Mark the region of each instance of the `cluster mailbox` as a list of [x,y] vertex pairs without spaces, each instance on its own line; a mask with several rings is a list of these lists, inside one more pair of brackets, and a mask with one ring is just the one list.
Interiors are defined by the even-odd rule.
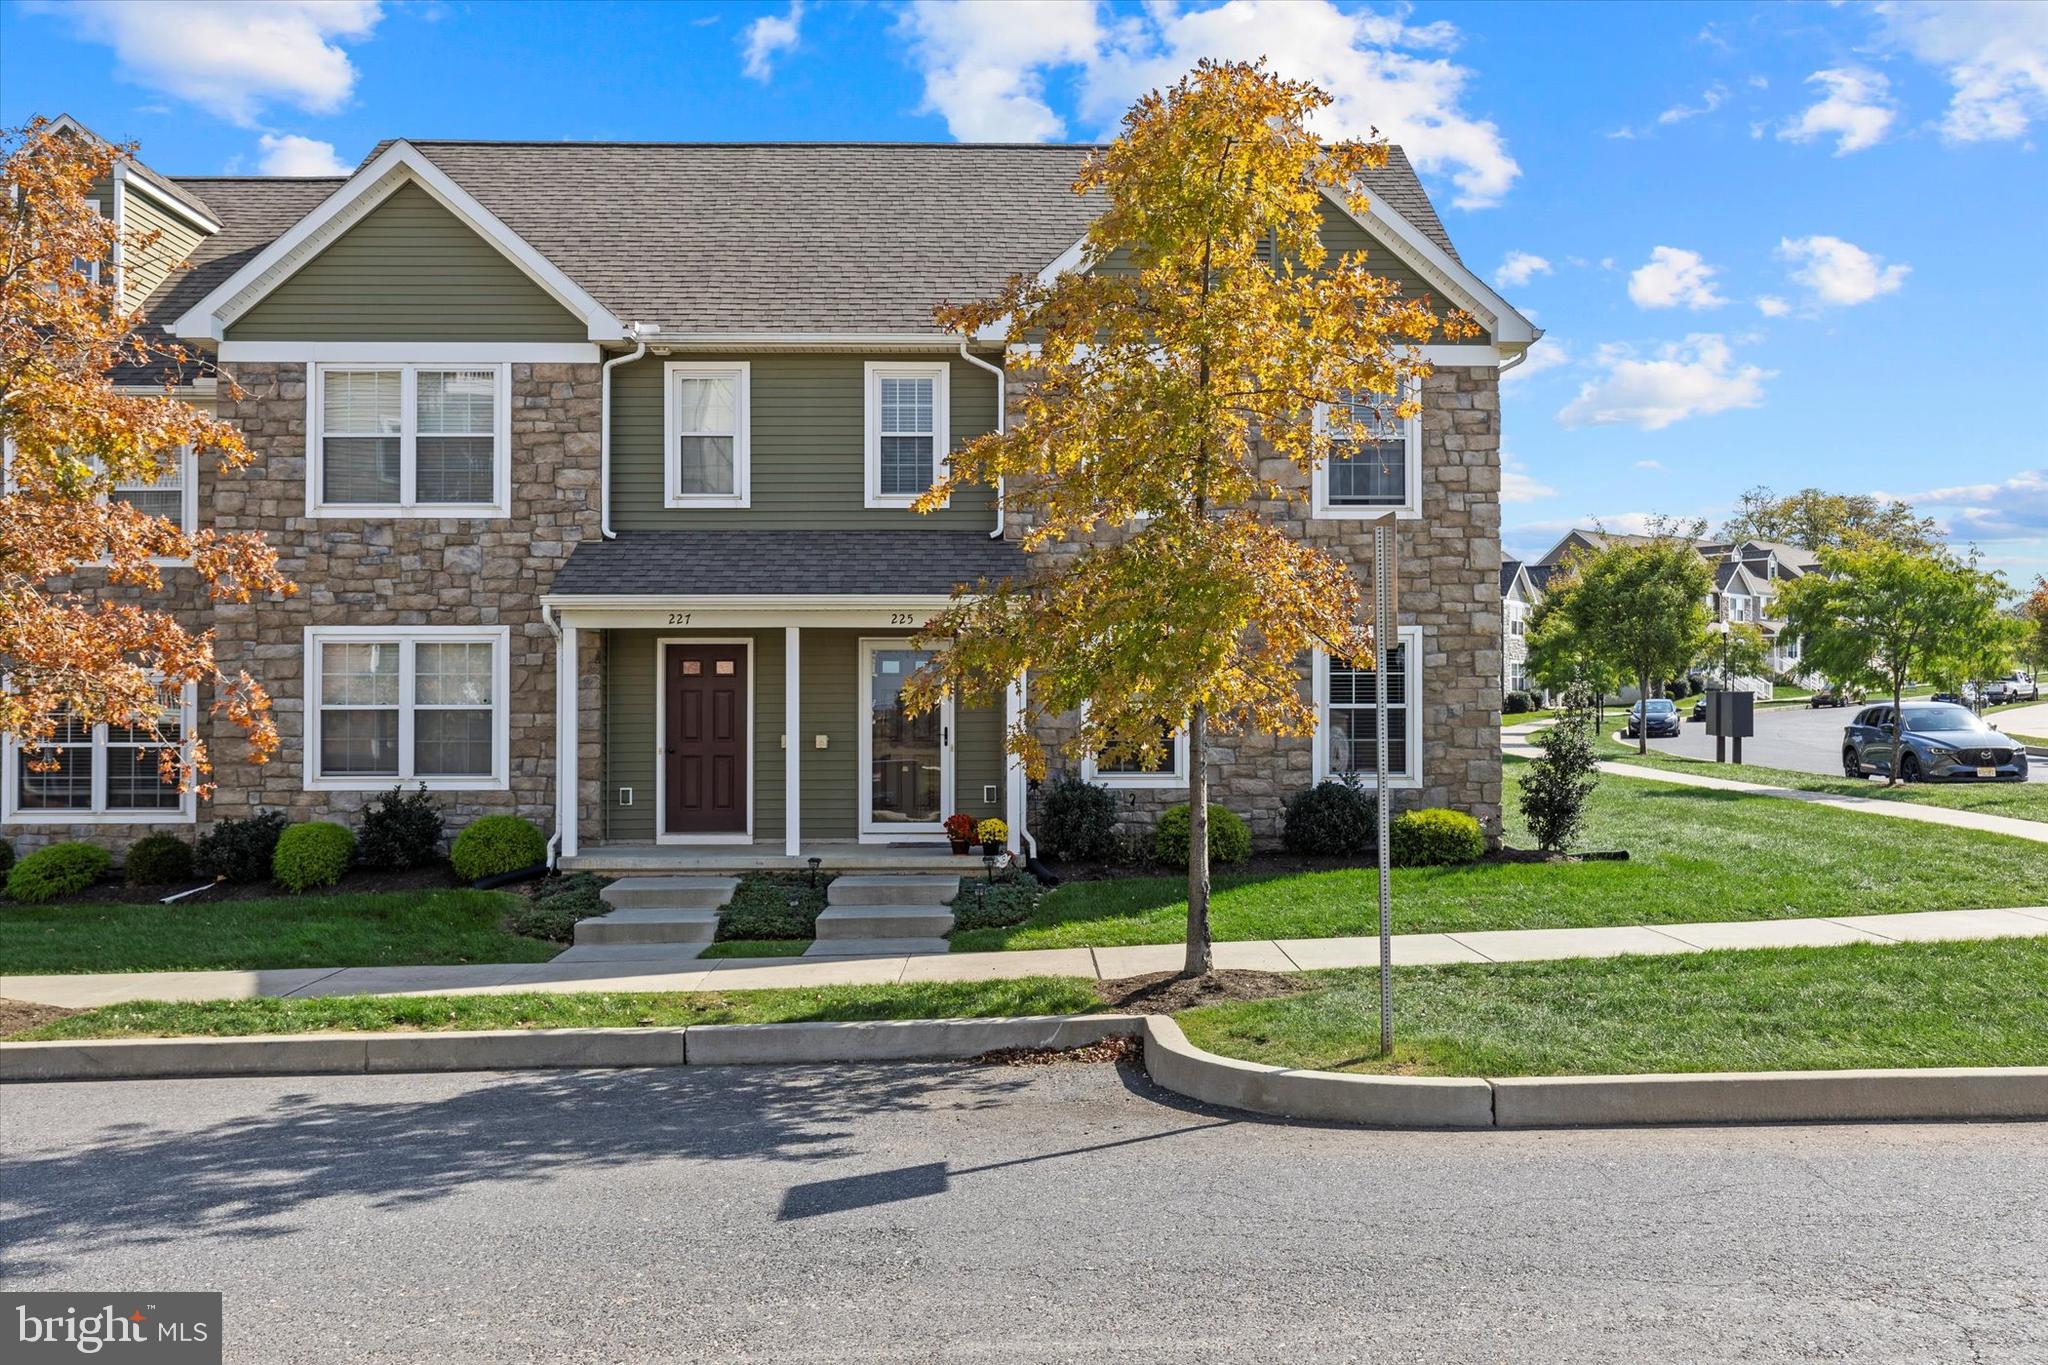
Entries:
[[1707,692],[1705,719],[1708,733],[1716,737],[1716,762],[1727,762],[1726,742],[1731,738],[1735,741],[1734,762],[1741,763],[1741,740],[1754,734],[1754,694],[1746,690],[1711,689]]

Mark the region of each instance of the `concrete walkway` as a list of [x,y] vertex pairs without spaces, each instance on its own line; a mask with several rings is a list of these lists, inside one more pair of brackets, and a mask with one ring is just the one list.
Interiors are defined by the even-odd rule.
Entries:
[[[138,1000],[199,1000],[362,995],[625,991],[688,991],[1008,979],[1035,975],[1114,979],[1179,968],[1185,952],[1179,943],[1141,946],[866,957],[691,960],[692,946],[645,945],[640,955],[599,962],[0,977],[0,997],[79,1009]],[[1392,956],[1399,965],[1545,960],[1734,949],[2048,936],[2048,906],[1837,917],[1571,929],[1510,930],[1395,935]],[[1378,941],[1372,936],[1226,942],[1214,945],[1218,967],[1286,972],[1377,965]]]

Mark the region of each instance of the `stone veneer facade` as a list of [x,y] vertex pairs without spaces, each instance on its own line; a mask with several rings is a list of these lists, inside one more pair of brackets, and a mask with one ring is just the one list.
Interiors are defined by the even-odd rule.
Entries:
[[[1500,837],[1502,780],[1499,726],[1504,624],[1499,600],[1500,528],[1500,419],[1497,372],[1489,367],[1442,367],[1425,380],[1423,391],[1420,518],[1398,523],[1399,625],[1422,627],[1420,750],[1423,782],[1420,788],[1393,792],[1393,810],[1448,806],[1478,818],[1492,843]],[[1251,733],[1211,736],[1211,799],[1246,818],[1257,845],[1278,845],[1286,800],[1313,783],[1313,739]],[[1272,500],[1262,510],[1298,536],[1347,562],[1370,600],[1371,558],[1369,522],[1310,518],[1306,476],[1277,455],[1264,461],[1267,476],[1303,491],[1297,500]],[[1187,801],[1186,788],[1117,788],[1126,827],[1149,828],[1163,809]],[[1077,723],[1071,715],[1046,722],[1039,735],[1053,753],[1052,772],[1079,765],[1058,753],[1058,745],[1072,737]],[[1013,419],[1027,378],[1010,389]],[[1021,534],[1023,522],[1013,515],[1010,534]]]

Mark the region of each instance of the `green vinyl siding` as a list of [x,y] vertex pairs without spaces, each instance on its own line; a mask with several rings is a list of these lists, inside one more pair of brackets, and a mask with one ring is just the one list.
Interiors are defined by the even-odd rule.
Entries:
[[399,188],[235,321],[225,332],[229,340],[348,340],[381,341],[440,340],[587,341],[587,327],[513,263],[415,183]]
[[[948,813],[963,812],[978,820],[991,817],[1006,817],[1004,805],[1005,759],[1003,748],[1003,715],[1000,707],[959,708],[956,715],[955,801]],[[986,786],[995,787],[996,800],[992,803],[982,800]]]
[[[852,840],[858,838],[861,791],[859,784],[859,642],[863,632],[856,630],[803,630],[800,635],[799,723],[803,747],[800,762],[800,834],[804,840]],[[814,746],[816,735],[826,735],[828,747],[822,750]]]
[[[126,239],[123,255],[123,288],[126,302],[134,307],[149,297],[175,269],[186,262],[205,234],[180,217],[163,209],[153,200],[135,191],[132,176],[124,195]],[[157,234],[145,248],[138,245],[139,239],[148,234]]]
[[[650,842],[656,838],[658,805],[657,722],[660,694],[656,660],[658,640],[752,638],[752,677],[753,753],[752,772],[753,836],[756,840],[779,841],[784,827],[783,711],[784,707],[784,636],[781,629],[692,633],[664,630],[615,630],[606,632],[603,749],[605,775],[604,839],[611,842]],[[632,805],[620,804],[621,788],[633,790]]]
[[[993,526],[993,499],[986,488],[964,490],[944,509],[923,516],[903,508],[864,508],[865,446],[864,364],[870,359],[907,359],[846,354],[755,353],[714,356],[692,353],[689,361],[743,360],[750,363],[750,506],[746,508],[665,508],[663,357],[651,356],[614,370],[612,520],[621,531],[733,529],[780,530],[937,528],[986,530]],[[994,429],[996,378],[955,356],[950,360],[949,397],[952,446]]]

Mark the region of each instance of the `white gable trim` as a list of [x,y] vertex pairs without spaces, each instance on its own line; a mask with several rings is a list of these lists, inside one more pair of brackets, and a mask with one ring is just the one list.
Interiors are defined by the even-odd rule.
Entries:
[[1528,562],[1521,562],[1511,578],[1507,589],[1503,596],[1504,600],[1513,599],[1518,589],[1521,595],[1519,601],[1532,606],[1540,600],[1540,596],[1528,571]]
[[363,168],[304,218],[177,320],[172,330],[181,337],[221,340],[227,327],[291,276],[404,184],[417,184],[572,313],[585,320],[592,341],[623,339],[626,326],[538,251],[534,249],[411,144],[400,140]]
[[1435,244],[1381,196],[1366,190],[1372,208],[1363,216],[1354,213],[1343,195],[1327,187],[1324,192],[1329,200],[1430,282],[1485,324],[1496,345],[1509,349],[1522,349],[1543,334],[1472,271]]

